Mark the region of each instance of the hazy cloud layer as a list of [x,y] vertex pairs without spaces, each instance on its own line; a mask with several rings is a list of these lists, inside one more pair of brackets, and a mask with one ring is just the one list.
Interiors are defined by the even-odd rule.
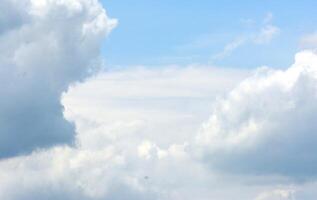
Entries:
[[271,191],[268,191],[260,193],[255,199],[256,200],[294,200],[295,198],[295,190],[290,188],[286,188],[288,189],[275,189]]
[[71,82],[83,79],[88,73],[88,69],[97,61],[100,47],[105,35],[115,26],[116,21],[109,19],[100,4],[95,0],[65,0],[61,1],[43,0],[5,0],[0,2],[0,77],[1,81],[0,118],[0,158],[28,152],[36,148],[46,147],[63,143],[72,143],[74,135],[74,127],[62,117],[63,107],[60,103],[60,97],[63,91],[66,91]]
[[[281,31],[279,27],[274,25],[272,22],[273,20],[273,15],[272,13],[268,13],[261,24],[260,28],[254,32],[250,34],[239,36],[224,46],[223,51],[219,52],[212,56],[212,60],[221,60],[230,55],[239,48],[247,44],[259,45],[263,45],[268,44],[275,38],[279,35]],[[248,24],[253,24],[254,22],[253,20],[249,19],[245,20],[241,22]]]

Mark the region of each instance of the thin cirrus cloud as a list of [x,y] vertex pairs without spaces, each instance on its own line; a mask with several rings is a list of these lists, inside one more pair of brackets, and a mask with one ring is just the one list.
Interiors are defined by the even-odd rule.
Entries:
[[99,50],[103,38],[115,27],[116,21],[107,17],[106,13],[98,2],[94,0],[82,1],[48,1],[25,0],[19,1],[5,0],[0,3],[1,12],[0,17],[0,67],[1,88],[0,111],[0,158],[27,153],[37,148],[48,147],[57,144],[71,144],[74,139],[74,127],[62,117],[63,107],[60,103],[60,97],[63,91],[66,91],[70,82],[81,80],[88,75],[89,69],[93,64],[98,62]]
[[[272,24],[273,19],[273,15],[272,13],[268,13],[263,20],[262,24],[259,30],[258,30],[254,33],[247,35],[240,36],[236,38],[232,41],[225,45],[222,51],[217,53],[212,56],[212,61],[224,59],[225,57],[229,56],[235,51],[242,46],[247,44],[260,45],[264,45],[269,43],[276,37],[281,33],[280,28]],[[250,20],[243,20],[243,23],[247,23],[249,24],[254,23],[253,20],[248,19]]]

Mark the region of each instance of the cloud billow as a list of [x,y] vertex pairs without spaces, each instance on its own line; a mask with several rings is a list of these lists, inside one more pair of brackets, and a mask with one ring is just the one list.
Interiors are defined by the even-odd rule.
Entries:
[[[305,120],[314,118],[314,90],[307,86],[315,85],[313,79],[315,54],[311,52],[304,52],[296,55],[296,63],[287,70],[278,70],[260,69],[257,74],[241,82],[235,89],[230,90],[250,73],[246,72],[201,67],[175,68],[131,68],[105,72],[71,88],[63,97],[62,101],[65,108],[65,117],[76,124],[76,146],[61,146],[35,151],[31,154],[0,161],[0,199],[18,200],[47,198],[95,200],[122,199],[174,200],[211,199],[232,200],[294,199],[294,195],[300,199],[316,199],[313,197],[303,198],[299,195],[315,194],[316,182],[304,183],[302,188],[297,185],[292,186],[293,181],[279,175],[295,178],[309,175],[302,163],[294,165],[302,169],[293,170],[290,166],[289,158],[296,158],[299,162],[314,162],[315,157],[311,154],[304,155],[315,147],[306,143],[308,149],[302,148],[301,141],[309,141],[314,144],[314,134],[304,133],[297,131],[312,122]],[[216,98],[216,94],[226,93],[231,90],[225,99],[217,102],[212,116],[217,115],[221,129],[209,121],[197,136],[197,130],[210,111],[205,107]],[[198,151],[206,162],[200,162],[192,157],[191,150]],[[287,123],[294,125],[287,130]],[[283,138],[289,139],[277,145]],[[303,120],[291,123],[290,119],[299,120]],[[260,167],[259,161],[266,163]],[[256,176],[261,173],[267,176]]]
[[314,179],[317,174],[317,158],[316,154],[317,134],[317,126],[315,122],[317,115],[317,56],[315,52],[309,51],[304,51],[296,54],[295,63],[289,68],[285,70],[260,69],[255,75],[247,79],[240,84],[224,98],[218,102],[208,122],[204,124],[200,132],[196,138],[197,155],[213,169],[229,173],[271,175],[279,175],[297,179]]
[[57,144],[70,144],[73,140],[75,127],[63,118],[63,107],[60,102],[60,95],[67,90],[69,84],[75,81],[79,81],[86,77],[91,63],[98,59],[100,46],[104,37],[116,25],[116,20],[109,19],[100,4],[95,0],[83,1],[37,1],[33,0],[13,1],[6,0],[1,2],[0,27],[0,77],[1,81],[0,118],[0,158],[8,157],[29,152],[37,148],[47,147]]

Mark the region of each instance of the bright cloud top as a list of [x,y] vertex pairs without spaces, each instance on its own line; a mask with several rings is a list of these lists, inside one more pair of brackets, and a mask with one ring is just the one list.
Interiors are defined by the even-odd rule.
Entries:
[[315,121],[317,114],[317,54],[311,51],[304,51],[297,54],[295,58],[295,63],[289,68],[285,70],[272,70],[268,68],[259,69],[255,75],[245,80],[216,105],[208,122],[204,124],[202,129],[196,138],[196,142],[200,148],[199,156],[213,168],[221,171],[232,172],[258,174],[276,174],[296,178],[314,178],[317,174],[317,158],[316,153],[317,133],[317,127]]
[[36,148],[47,147],[56,144],[66,143],[70,144],[73,140],[73,126],[64,119],[62,114],[63,108],[60,102],[61,93],[66,90],[71,82],[80,80],[87,76],[91,68],[98,63],[99,49],[104,38],[116,24],[116,20],[109,19],[101,5],[95,0],[64,0],[60,1],[46,0],[3,0],[0,5],[1,9],[0,18],[0,70],[1,88],[0,111],[0,157],[7,157],[22,153],[29,152]]

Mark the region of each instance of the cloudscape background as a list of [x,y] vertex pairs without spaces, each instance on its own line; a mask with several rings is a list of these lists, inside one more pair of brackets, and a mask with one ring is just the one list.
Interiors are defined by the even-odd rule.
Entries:
[[301,2],[275,1],[240,2],[192,1],[152,1],[44,0],[1,0],[0,8],[0,199],[13,200],[38,200],[42,199],[75,200],[226,200],[315,200],[317,196],[317,124],[317,47],[315,1],[306,0]]

